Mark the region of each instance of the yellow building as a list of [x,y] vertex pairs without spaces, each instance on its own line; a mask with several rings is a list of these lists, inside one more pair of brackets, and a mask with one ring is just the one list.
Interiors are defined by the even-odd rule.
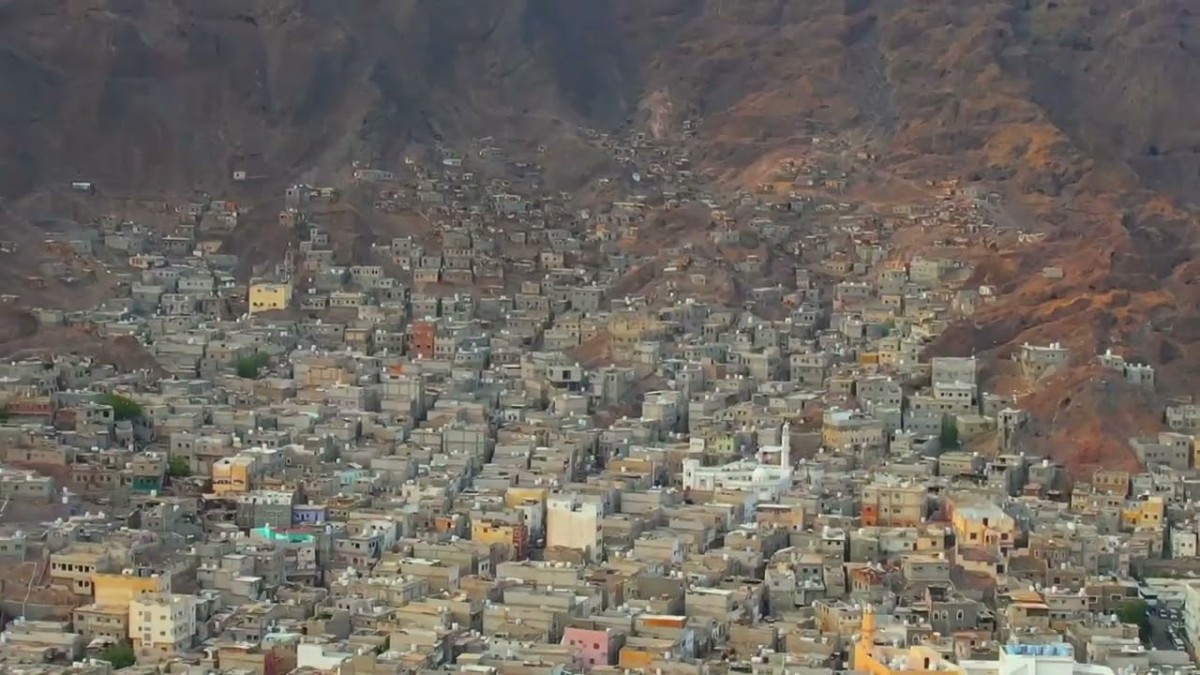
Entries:
[[245,493],[252,489],[253,477],[257,457],[241,454],[230,457],[221,458],[212,464],[212,480],[214,493],[220,495]]
[[836,449],[883,447],[886,438],[883,422],[876,418],[856,411],[835,409],[824,413],[822,423],[822,444],[827,448]]
[[290,283],[283,283],[259,281],[252,281],[249,287],[248,298],[249,311],[251,315],[262,312],[288,309],[292,294],[292,288]]
[[129,635],[134,647],[139,652],[179,653],[189,650],[196,632],[196,599],[193,595],[162,593],[137,597],[129,604]]
[[824,632],[834,634],[849,635],[862,626],[862,610],[859,606],[846,603],[839,600],[825,599],[813,601],[812,606],[817,628]]
[[929,525],[918,532],[917,539],[915,546],[915,552],[920,553],[932,553],[943,552],[947,550],[947,545],[948,535],[945,528],[940,525]]
[[630,478],[640,475],[649,476],[655,476],[659,474],[659,469],[664,465],[662,459],[658,458],[632,457],[622,457],[609,460],[607,466],[611,472],[622,474]]
[[528,502],[539,502],[544,504],[550,491],[548,487],[511,486],[506,489],[504,499],[505,506],[509,508],[514,508],[519,506]]
[[1160,528],[1164,525],[1165,505],[1161,496],[1150,496],[1139,500],[1128,502],[1121,512],[1122,527],[1130,529],[1139,527]]
[[951,524],[955,532],[957,544],[961,546],[1007,550],[1013,546],[1016,536],[1016,522],[998,506],[991,504],[974,504],[966,505],[952,504]]
[[717,455],[733,455],[737,450],[737,439],[732,433],[720,433],[720,434],[709,436],[706,440],[706,450],[710,450]]
[[1089,512],[1094,513],[1101,510],[1116,509],[1121,510],[1125,503],[1125,498],[1108,492],[1098,491],[1090,484],[1077,483],[1072,491],[1070,505],[1070,510],[1074,512]]
[[779,528],[794,532],[804,531],[805,525],[803,506],[799,504],[757,504],[754,509],[754,520],[762,529]]
[[875,611],[869,607],[863,611],[860,637],[853,650],[852,665],[853,670],[874,675],[965,675],[965,671],[959,666],[947,660],[937,651],[924,646],[894,647],[875,644]]
[[501,545],[507,549],[511,560],[523,560],[528,556],[529,548],[529,530],[523,523],[514,523],[493,519],[472,520],[471,541]]
[[1114,470],[1097,470],[1093,475],[1092,483],[1096,492],[1117,496],[1123,498],[1128,496],[1131,483],[1131,478],[1129,472]]
[[927,491],[924,485],[897,481],[878,481],[863,486],[861,496],[861,523],[865,526],[906,527],[918,527],[926,515],[926,497]]
[[1082,511],[1088,508],[1091,502],[1092,488],[1090,484],[1076,483],[1070,496],[1069,509],[1074,512]]
[[75,609],[72,614],[75,628],[89,640],[100,639],[124,641],[128,638],[129,612],[130,604],[134,599],[164,592],[168,589],[168,575],[155,573],[147,569],[127,569],[119,573],[96,572],[90,575],[95,602]]
[[133,599],[141,596],[165,592],[168,590],[168,575],[155,573],[148,570],[127,570],[117,573],[95,573],[91,575],[94,595],[94,603],[98,605],[127,607]]
[[607,329],[613,346],[631,346],[639,342],[657,337],[663,328],[663,324],[654,313],[646,311],[624,311],[612,314],[609,318]]

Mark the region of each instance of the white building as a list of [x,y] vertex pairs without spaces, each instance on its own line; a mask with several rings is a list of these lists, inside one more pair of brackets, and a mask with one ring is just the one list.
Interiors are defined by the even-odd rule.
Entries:
[[342,665],[355,656],[355,653],[337,651],[331,645],[319,644],[298,644],[297,649],[297,668],[310,668],[320,671],[336,672]]
[[[792,486],[793,470],[790,453],[790,423],[784,423],[782,430],[782,437],[780,446],[765,446],[759,449],[756,461],[743,460],[717,467],[703,467],[697,459],[686,459],[683,463],[683,484],[685,489],[708,491],[720,489],[739,490],[753,495],[756,503],[775,502]],[[766,460],[778,455],[778,464],[767,464]]]
[[562,547],[583,551],[590,559],[597,560],[601,551],[601,531],[600,521],[603,515],[601,506],[595,502],[583,501],[576,494],[551,496],[547,501],[546,532],[546,544],[547,548]]
[[1198,546],[1198,538],[1195,525],[1190,523],[1171,527],[1170,534],[1170,558],[1190,558],[1197,556]]
[[1194,645],[1200,644],[1200,580],[1187,580],[1184,594],[1184,608],[1183,615],[1186,635],[1190,643]]
[[1051,643],[1047,644],[1006,644],[1000,649],[998,661],[984,661],[968,660],[960,661],[959,665],[966,675],[1115,675],[1113,669],[1106,666],[1076,662],[1073,647],[1067,643]]
[[129,603],[129,635],[135,650],[140,652],[181,653],[190,649],[196,632],[196,614],[197,602],[195,596],[184,594],[160,593],[134,597]]

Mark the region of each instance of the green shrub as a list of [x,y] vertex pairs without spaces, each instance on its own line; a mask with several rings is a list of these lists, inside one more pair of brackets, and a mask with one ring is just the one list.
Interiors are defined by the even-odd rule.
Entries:
[[239,359],[236,365],[236,376],[246,379],[256,379],[260,376],[262,368],[266,366],[270,359],[269,355],[260,352],[253,355]]
[[1139,599],[1127,599],[1120,603],[1116,609],[1115,614],[1122,623],[1137,626],[1139,630],[1139,637],[1144,641],[1150,640],[1152,629],[1149,617],[1149,606],[1146,601]]
[[939,438],[940,444],[943,449],[951,449],[958,448],[960,444],[958,431],[956,423],[952,418],[946,417],[943,420]]
[[168,460],[167,473],[169,477],[180,478],[191,476],[191,468],[186,458],[178,455],[169,455]]
[[103,660],[107,661],[112,664],[114,670],[122,669],[136,664],[136,655],[131,645],[122,642],[111,645],[102,655]]
[[127,397],[116,394],[106,394],[100,398],[100,403],[110,406],[113,410],[114,419],[119,421],[139,419],[143,413],[142,406],[131,399]]

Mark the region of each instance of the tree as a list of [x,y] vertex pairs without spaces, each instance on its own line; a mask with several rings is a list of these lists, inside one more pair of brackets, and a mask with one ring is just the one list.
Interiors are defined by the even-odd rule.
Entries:
[[1146,642],[1150,638],[1152,629],[1149,617],[1149,605],[1143,599],[1127,599],[1119,604],[1116,610],[1116,615],[1123,624],[1137,625],[1140,639]]
[[102,659],[112,664],[113,669],[117,670],[129,667],[136,663],[136,655],[131,645],[123,642],[111,644],[102,654]]
[[130,398],[116,394],[106,394],[100,398],[100,403],[110,406],[113,410],[114,419],[119,421],[139,419],[143,413],[142,407]]
[[253,355],[239,359],[236,365],[236,373],[240,378],[247,379],[257,379],[260,375],[261,370],[269,361],[269,355],[260,352]]
[[954,419],[949,417],[945,417],[942,422],[939,438],[940,444],[943,449],[949,449],[958,448],[960,444],[957,426]]
[[191,469],[187,459],[179,455],[170,455],[168,458],[167,475],[173,478],[181,478],[191,476]]

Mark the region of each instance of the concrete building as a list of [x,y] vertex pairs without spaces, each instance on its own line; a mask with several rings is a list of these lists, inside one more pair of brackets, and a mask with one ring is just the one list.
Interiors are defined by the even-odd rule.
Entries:
[[197,602],[195,596],[182,594],[159,593],[136,597],[129,604],[129,631],[130,639],[136,651],[175,654],[190,650],[196,631],[196,614]]
[[1194,645],[1200,644],[1200,580],[1187,580],[1184,587],[1184,609],[1183,614],[1185,631],[1190,642]]
[[590,558],[597,558],[600,553],[600,521],[603,514],[599,504],[589,501],[581,501],[577,495],[553,495],[547,499],[547,535],[546,542],[547,548],[560,547],[580,551]]
[[1080,663],[1076,661],[1074,648],[1071,644],[1064,642],[1031,643],[1012,643],[1001,646],[998,660],[963,660],[958,663],[964,675],[1115,675],[1112,668],[1091,663]]
[[244,494],[237,495],[235,522],[238,526],[246,529],[264,527],[279,529],[285,529],[293,525],[293,508],[297,500],[297,496],[294,490],[255,490]]
[[821,433],[823,446],[830,449],[872,448],[884,446],[886,440],[883,422],[870,415],[856,411],[835,409],[824,413]]
[[248,291],[248,310],[251,315],[269,311],[279,311],[286,310],[290,305],[292,294],[292,288],[290,283],[282,283],[260,280],[251,282]]
[[918,527],[926,515],[926,505],[927,491],[924,486],[916,483],[891,479],[877,481],[863,486],[861,494],[861,516],[863,525],[870,526],[905,527]]
[[1052,343],[1046,346],[1023,344],[1014,352],[1013,357],[1020,367],[1023,374],[1028,377],[1038,377],[1050,371],[1066,366],[1070,355],[1067,348],[1058,343]]

